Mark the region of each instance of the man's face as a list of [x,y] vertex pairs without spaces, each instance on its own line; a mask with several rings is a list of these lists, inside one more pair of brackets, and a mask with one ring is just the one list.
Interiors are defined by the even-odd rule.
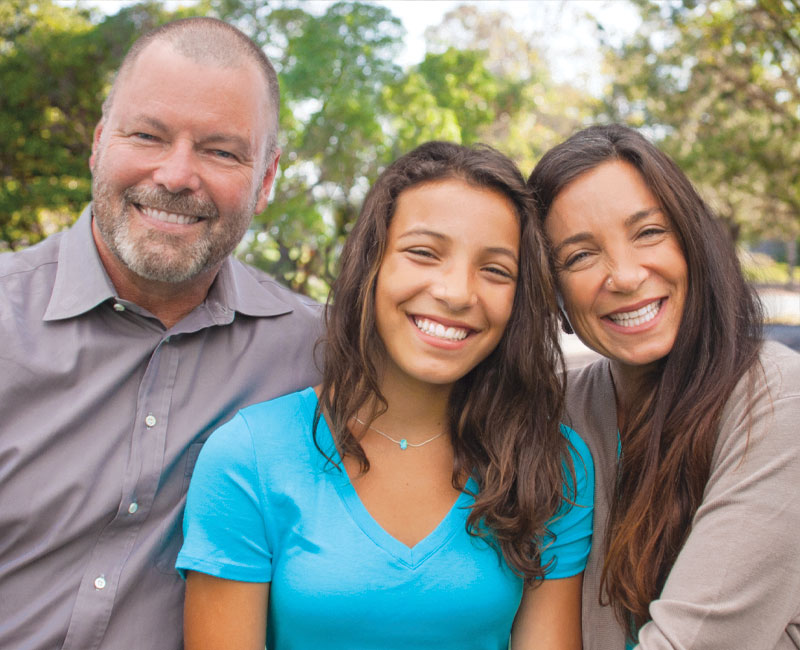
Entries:
[[144,279],[172,283],[186,282],[203,273],[215,271],[245,234],[254,213],[264,210],[277,166],[277,155],[267,164],[267,142],[272,126],[262,74],[254,62],[244,59],[240,67],[224,67],[196,62],[175,51],[168,43],[157,41],[148,46],[117,85],[111,108],[96,130],[90,164],[93,174],[93,212],[96,242],[106,267],[110,264],[125,275],[132,273]]

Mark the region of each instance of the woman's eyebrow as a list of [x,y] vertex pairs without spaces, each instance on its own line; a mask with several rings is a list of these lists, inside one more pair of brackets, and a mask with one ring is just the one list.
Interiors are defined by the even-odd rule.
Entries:
[[638,211],[627,217],[624,223],[626,227],[630,227],[639,221],[655,213],[662,212],[661,208],[657,206],[652,207],[644,209]]
[[553,255],[557,256],[563,248],[572,244],[593,240],[593,236],[590,232],[586,231],[584,232],[580,232],[570,236],[565,239],[553,249]]

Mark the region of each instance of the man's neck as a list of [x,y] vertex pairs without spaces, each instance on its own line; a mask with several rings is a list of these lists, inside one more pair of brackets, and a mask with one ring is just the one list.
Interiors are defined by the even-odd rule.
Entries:
[[110,250],[100,236],[93,221],[92,226],[93,237],[102,263],[120,298],[133,303],[149,311],[168,329],[175,325],[205,300],[209,290],[221,266],[221,263],[183,282],[174,283],[149,280],[134,273],[123,264]]

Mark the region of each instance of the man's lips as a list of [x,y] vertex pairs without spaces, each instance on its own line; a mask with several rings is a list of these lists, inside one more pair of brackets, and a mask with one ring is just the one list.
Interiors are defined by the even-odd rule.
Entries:
[[184,225],[188,225],[196,223],[200,220],[200,217],[190,215],[175,213],[139,205],[137,205],[138,209],[144,214],[151,219],[165,223]]

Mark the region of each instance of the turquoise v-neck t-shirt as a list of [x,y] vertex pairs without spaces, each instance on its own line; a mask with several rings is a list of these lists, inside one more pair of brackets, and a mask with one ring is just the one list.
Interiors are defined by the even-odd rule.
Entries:
[[[329,463],[314,445],[311,426],[318,398],[311,388],[245,409],[215,432],[202,448],[189,489],[184,524],[184,542],[176,567],[237,581],[270,583],[267,647],[274,650],[305,649],[349,650],[427,647],[442,649],[507,649],[511,626],[522,596],[523,582],[487,543],[468,534],[465,527],[472,497],[463,492],[433,532],[410,548],[384,531],[362,504],[346,473]],[[576,506],[567,505],[549,527],[557,538],[543,551],[543,562],[556,559],[547,579],[570,577],[582,571],[590,550],[594,477],[591,453],[578,435],[566,427],[561,427],[571,444],[577,484]],[[339,462],[330,431],[322,418],[317,433],[319,445]],[[477,485],[470,479],[469,488],[475,490]]]

